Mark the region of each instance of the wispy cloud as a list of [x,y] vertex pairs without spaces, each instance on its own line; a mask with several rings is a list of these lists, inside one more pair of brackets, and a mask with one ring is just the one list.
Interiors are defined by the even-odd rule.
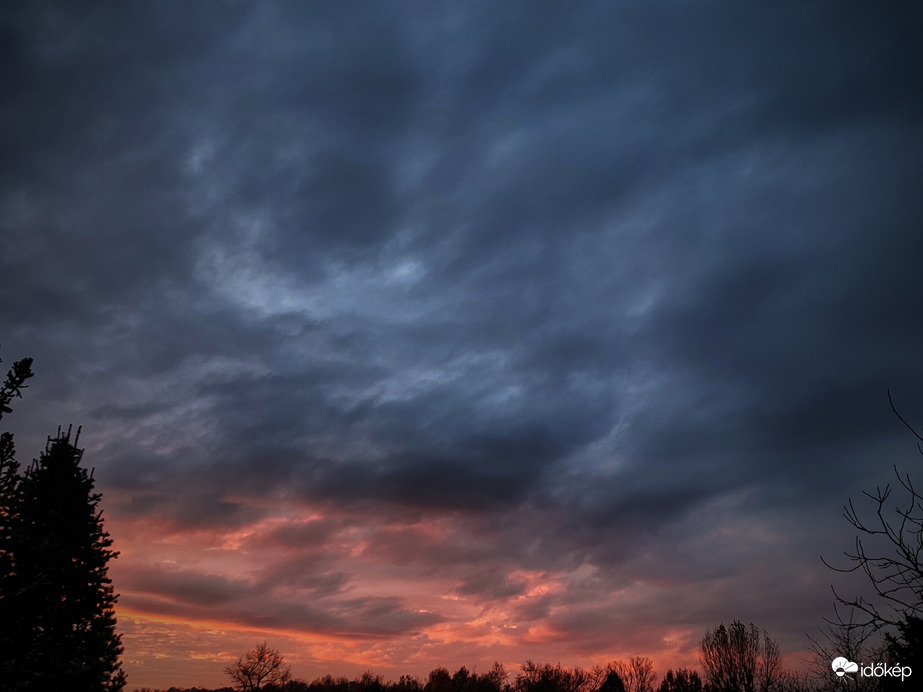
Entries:
[[122,598],[129,670],[139,681],[189,632],[214,665],[200,683],[216,684],[226,651],[208,631],[280,632],[307,671],[338,661],[424,671],[436,665],[542,658],[583,661],[646,652],[689,662],[700,631],[721,619],[755,620],[795,651],[829,606],[829,579],[816,555],[836,553],[850,540],[838,506],[914,453],[886,406],[889,386],[910,418],[923,409],[920,320],[921,53],[918,10],[824,4],[746,7],[722,3],[554,6],[414,3],[395,8],[147,3],[115,11],[49,4],[7,11],[0,60],[8,68],[0,104],[0,209],[3,357],[34,356],[36,382],[10,421],[22,450],[37,449],[57,423],[79,422],[121,556],[112,570]]

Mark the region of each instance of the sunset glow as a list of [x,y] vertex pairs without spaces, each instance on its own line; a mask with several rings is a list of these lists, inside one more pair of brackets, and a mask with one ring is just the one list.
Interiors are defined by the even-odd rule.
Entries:
[[833,615],[832,582],[842,593],[871,594],[864,575],[832,572],[856,541],[842,505],[894,480],[894,468],[920,462],[912,437],[890,408],[888,392],[914,428],[923,418],[923,322],[919,319],[923,252],[923,15],[918,8],[834,3],[624,2],[189,3],[164,0],[87,7],[53,0],[4,7],[0,56],[4,76],[0,106],[0,355],[3,368],[28,355],[36,374],[1,424],[15,435],[17,460],[25,469],[59,425],[76,425],[117,557],[110,564],[129,692],[136,688],[219,687],[231,682],[223,669],[261,641],[282,652],[296,678],[425,675],[438,666],[485,672],[498,660],[513,677],[527,660],[587,668],[646,655],[658,669],[698,668],[701,637],[720,623],[754,623],[778,640],[787,670],[812,667],[808,638]]
[[[269,505],[238,495],[233,502],[259,510],[253,521],[228,527],[191,526],[150,517],[127,519],[131,512],[112,493],[110,529],[122,552],[111,572],[122,593],[119,612],[127,649],[126,665],[136,679],[165,687],[179,676],[190,685],[221,686],[224,666],[256,641],[273,641],[304,679],[329,674],[354,677],[369,669],[394,678],[407,673],[423,678],[436,666],[488,668],[498,660],[514,671],[526,659],[568,662],[586,667],[645,654],[666,667],[697,666],[697,608],[717,606],[713,598],[728,598],[714,579],[708,580],[716,595],[663,574],[647,575],[659,557],[645,550],[615,573],[590,562],[544,560],[548,569],[526,569],[533,546],[510,543],[499,527],[486,532],[478,516],[451,513],[428,518],[379,506],[363,510],[278,501]],[[714,543],[741,555],[779,540],[764,523],[749,528],[741,523],[732,531],[721,528],[691,536],[689,549],[718,554]],[[705,511],[720,527],[732,505]]]

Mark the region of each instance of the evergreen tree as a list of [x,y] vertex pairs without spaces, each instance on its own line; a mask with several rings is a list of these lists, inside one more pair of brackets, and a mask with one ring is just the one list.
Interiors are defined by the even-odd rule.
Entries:
[[[897,624],[897,634],[886,634],[887,650],[891,663],[895,665],[908,666],[914,671],[923,670],[923,618],[908,613],[905,618]],[[893,687],[899,687],[901,683],[896,683]]]
[[19,590],[14,559],[14,521],[18,518],[19,508],[19,488],[20,484],[19,465],[16,461],[12,435],[5,431],[0,437],[0,678],[6,680],[10,678],[19,657],[17,649],[22,637],[18,627],[20,617],[16,610],[18,601],[15,597]]
[[25,473],[19,485],[19,517],[13,522],[16,589],[13,607],[18,614],[17,671],[21,690],[67,690],[75,692],[123,689],[126,680],[118,659],[123,650],[115,626],[114,605],[117,598],[107,574],[107,562],[118,554],[111,550],[112,540],[103,528],[101,512],[97,508],[101,496],[94,492],[94,478],[80,464],[83,450],[76,448],[77,438],[71,443],[71,429],[64,433],[59,429],[57,436],[49,439],[46,449]]
[[[19,590],[17,579],[14,549],[14,536],[15,524],[19,517],[20,495],[20,482],[19,465],[15,458],[15,450],[12,433],[6,432],[0,434],[0,678],[8,688],[14,689],[9,683],[20,658],[17,647],[21,644],[21,634],[18,625],[21,619],[17,609],[18,601],[15,597]],[[24,383],[34,375],[31,370],[32,358],[27,358],[14,363],[0,388],[0,418],[12,411],[10,405],[13,399],[21,397],[21,391],[28,386]]]

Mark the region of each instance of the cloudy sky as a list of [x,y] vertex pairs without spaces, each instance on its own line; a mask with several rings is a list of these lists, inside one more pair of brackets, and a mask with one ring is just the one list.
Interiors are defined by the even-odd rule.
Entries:
[[514,670],[525,658],[585,666],[638,654],[654,657],[659,667],[697,664],[696,645],[707,627],[737,618],[768,628],[796,667],[809,634],[831,613],[831,574],[820,561],[849,547],[852,535],[839,513],[847,498],[890,479],[890,467],[922,468],[911,437],[889,410],[887,389],[909,421],[923,425],[923,195],[923,16],[918,8],[842,3],[633,2],[523,3],[395,3],[36,3],[0,10],[0,340],[4,362],[34,356],[34,384],[4,424],[16,432],[21,461],[28,462],[59,424],[78,423],[120,557],[112,566],[130,685],[223,685],[226,662],[263,638],[284,652],[299,678],[335,673],[424,674],[437,665],[487,668],[498,659]]

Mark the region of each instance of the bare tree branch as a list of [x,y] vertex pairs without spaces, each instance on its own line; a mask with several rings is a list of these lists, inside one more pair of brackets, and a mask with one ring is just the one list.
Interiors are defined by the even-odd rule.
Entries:
[[[892,410],[898,418],[911,432],[919,441],[923,442],[923,438],[902,416],[898,411],[894,403],[889,389],[887,392],[890,405]],[[918,442],[918,448],[923,454],[923,450]]]
[[234,665],[226,667],[225,671],[233,680],[235,689],[241,692],[256,692],[269,684],[280,686],[286,683],[290,678],[290,670],[279,651],[268,647],[267,642],[262,642],[239,658]]
[[[846,573],[860,571],[865,575],[877,598],[874,602],[862,596],[847,598],[833,589],[836,602],[850,610],[848,620],[840,619],[840,627],[868,627],[876,631],[886,627],[895,627],[909,616],[923,616],[923,512],[923,496],[914,485],[909,474],[900,472],[895,464],[893,469],[899,485],[876,487],[874,492],[864,491],[863,495],[874,503],[874,510],[866,520],[851,498],[844,507],[843,516],[857,532],[854,551],[843,551],[849,566],[838,567],[821,558],[825,565],[836,572]],[[888,396],[891,407],[897,417],[920,441],[923,437],[898,413],[889,390]],[[918,441],[917,447],[923,451]]]

